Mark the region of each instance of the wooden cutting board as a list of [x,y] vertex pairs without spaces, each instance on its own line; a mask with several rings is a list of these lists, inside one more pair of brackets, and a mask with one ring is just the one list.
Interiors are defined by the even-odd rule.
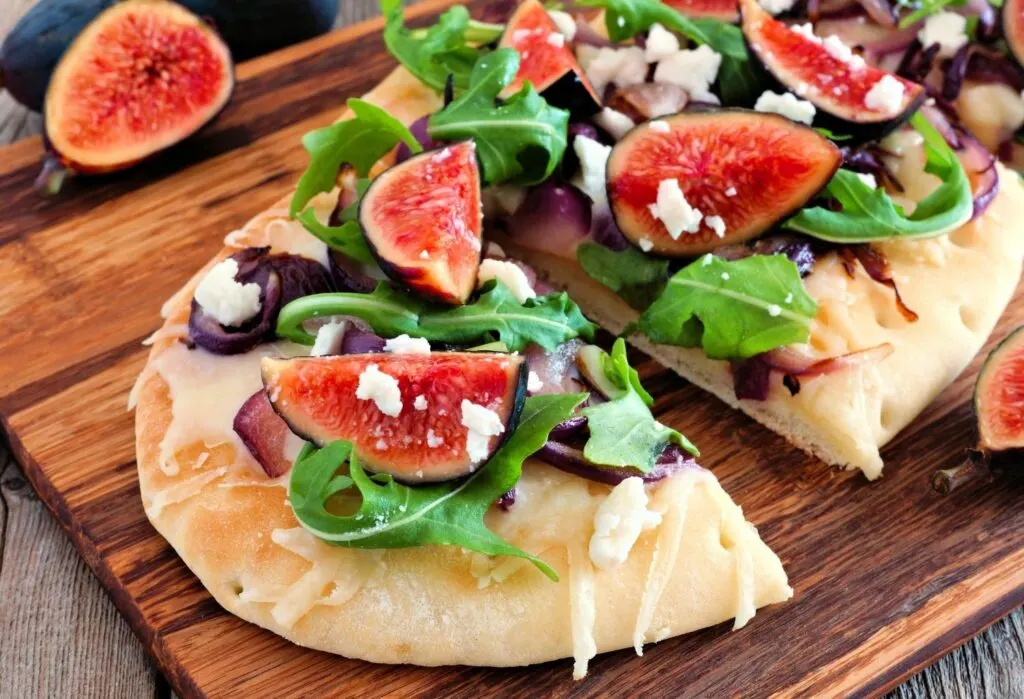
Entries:
[[[649,360],[641,368],[661,419],[699,440],[710,467],[785,563],[797,595],[790,603],[765,610],[744,630],[732,634],[726,625],[649,647],[641,659],[626,650],[596,658],[585,681],[572,683],[569,660],[527,669],[383,667],[302,649],[223,612],[147,522],[140,503],[134,458],[133,414],[126,411],[126,397],[147,356],[141,341],[160,325],[158,307],[221,247],[222,236],[288,192],[305,163],[300,135],[335,118],[345,97],[361,95],[392,69],[375,20],[240,66],[235,98],[213,127],[164,158],[118,176],[74,182],[58,200],[39,199],[31,190],[42,148],[37,138],[0,151],[0,413],[25,473],[182,696],[575,695],[867,695],[889,688],[1024,602],[1024,476],[1010,473],[991,483],[978,482],[943,498],[929,489],[931,472],[958,464],[972,440],[971,390],[979,361],[884,451],[886,476],[872,485],[858,474],[831,470]],[[998,339],[1024,320],[1024,301],[1019,294],[994,336]],[[416,7],[415,16],[434,14],[451,0],[433,0]]]

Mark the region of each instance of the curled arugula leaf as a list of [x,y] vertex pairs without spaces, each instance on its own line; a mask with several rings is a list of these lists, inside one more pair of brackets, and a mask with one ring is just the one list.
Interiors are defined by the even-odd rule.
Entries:
[[502,48],[480,58],[474,68],[465,94],[431,117],[428,123],[428,133],[433,140],[450,141],[471,138],[475,141],[484,179],[489,185],[512,181],[522,184],[537,184],[551,176],[561,161],[567,145],[569,112],[549,105],[528,82],[516,93],[503,102],[497,101],[500,92],[514,80],[519,68],[519,54],[512,48]]
[[583,243],[577,250],[577,258],[584,271],[592,278],[614,291],[631,306],[639,310],[645,309],[661,294],[669,275],[669,261],[648,256],[631,246],[621,251],[614,251],[601,245],[592,243]]
[[923,137],[926,156],[925,170],[941,179],[942,183],[915,207],[909,216],[883,189],[870,187],[851,171],[840,168],[827,185],[826,193],[841,204],[843,210],[835,211],[822,207],[805,208],[782,225],[788,228],[825,241],[844,243],[862,243],[895,238],[927,238],[946,234],[967,222],[973,214],[973,196],[970,183],[956,154],[921,112],[911,117],[911,124]]
[[[397,482],[389,475],[368,475],[354,456],[349,442],[336,441],[299,459],[292,470],[289,487],[290,502],[300,524],[315,536],[329,543],[352,548],[405,548],[432,544],[457,546],[494,556],[512,556],[528,559],[553,581],[559,578],[552,568],[538,558],[508,543],[486,527],[483,517],[493,503],[520,480],[524,460],[543,446],[552,428],[572,415],[577,406],[587,398],[585,393],[540,395],[527,398],[517,429],[493,457],[480,469],[466,479],[430,485],[411,487]],[[353,515],[341,516],[328,511],[328,501],[331,496],[354,485],[363,498],[360,508]],[[347,459],[349,463],[349,476],[337,473]]]
[[[471,22],[467,8],[460,5],[453,6],[442,14],[436,24],[426,29],[410,30],[404,26],[401,0],[381,0],[380,7],[387,20],[384,32],[384,41],[389,52],[411,73],[424,84],[438,92],[443,90],[447,79],[450,74],[457,89],[464,89],[468,86],[470,71],[483,52],[467,43],[474,38],[487,43],[500,36],[500,26]],[[489,27],[498,27],[497,33],[484,31]]]
[[592,338],[596,327],[585,318],[579,308],[564,292],[527,300],[521,305],[505,285],[495,280],[488,283],[475,303],[455,308],[432,307],[382,281],[371,294],[347,293],[331,293],[306,296],[287,304],[279,314],[276,333],[280,336],[310,346],[316,339],[303,328],[303,322],[312,318],[330,316],[354,316],[367,322],[377,333],[389,337],[405,334],[434,341],[462,344],[490,338],[493,333],[511,351],[521,351],[532,342],[552,351],[568,340],[578,337]]
[[654,342],[690,347],[702,346],[707,356],[717,359],[746,358],[778,347],[808,341],[811,323],[817,312],[817,304],[807,293],[795,264],[783,255],[758,255],[735,261],[726,261],[708,254],[679,271],[669,280],[663,294],[640,316],[638,328]]
[[681,433],[662,424],[655,419],[648,408],[654,402],[640,383],[638,374],[628,363],[625,340],[618,338],[610,354],[604,354],[602,362],[605,376],[622,392],[610,400],[582,410],[582,414],[588,418],[590,436],[584,448],[584,455],[590,462],[601,465],[636,468],[645,474],[653,468],[664,449],[671,443],[678,445],[695,456],[699,455],[697,448]]

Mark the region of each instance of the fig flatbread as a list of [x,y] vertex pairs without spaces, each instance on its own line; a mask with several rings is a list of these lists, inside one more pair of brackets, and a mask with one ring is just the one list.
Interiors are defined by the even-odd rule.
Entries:
[[[287,478],[268,480],[232,431],[232,419],[242,402],[261,387],[260,356],[300,354],[308,351],[287,343],[265,345],[244,355],[218,357],[183,345],[192,294],[199,279],[215,262],[248,245],[322,259],[326,248],[288,216],[286,202],[254,217],[243,229],[229,235],[223,252],[164,305],[165,325],[154,335],[151,355],[131,398],[136,407],[138,473],[145,510],[150,520],[224,609],[301,645],[375,662],[512,666],[575,656],[577,678],[595,653],[656,641],[730,620],[741,627],[761,606],[786,600],[793,594],[780,562],[707,470],[686,468],[652,488],[650,507],[663,515],[660,526],[642,535],[621,567],[605,572],[592,566],[587,550],[596,509],[611,489],[531,461],[524,470],[516,505],[508,512],[489,512],[488,527],[517,546],[544,557],[561,576],[556,584],[519,559],[490,558],[449,546],[373,551],[328,546],[300,527],[288,503]],[[438,106],[437,97],[400,69],[365,97],[407,123]],[[322,218],[333,208],[335,195],[321,195],[312,203]],[[289,445],[293,458],[299,443]]]

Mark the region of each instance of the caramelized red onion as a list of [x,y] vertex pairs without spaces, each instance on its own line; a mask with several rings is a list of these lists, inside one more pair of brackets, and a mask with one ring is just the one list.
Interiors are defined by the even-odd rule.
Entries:
[[918,314],[905,305],[892,275],[891,266],[887,258],[881,251],[869,244],[862,243],[844,246],[838,250],[844,268],[848,276],[854,277],[857,261],[873,281],[889,288],[893,291],[897,308],[903,317],[909,322],[917,322]]
[[358,326],[355,321],[349,321],[343,334],[339,354],[359,354],[384,352],[386,340],[369,330]]
[[277,315],[283,305],[303,296],[334,291],[334,284],[330,274],[317,262],[304,257],[287,254],[270,255],[268,247],[245,249],[230,256],[238,262],[239,270],[235,278],[240,283],[254,283],[260,286],[260,311],[256,316],[239,327],[223,327],[193,299],[189,321],[189,341],[215,354],[229,355],[246,352],[262,342],[273,339]]
[[847,368],[882,361],[894,351],[892,344],[884,343],[874,347],[837,356],[818,359],[807,356],[789,348],[781,348],[757,355],[732,365],[736,398],[763,401],[768,398],[772,371],[783,374],[783,383],[793,396],[800,391],[800,379],[832,374]]
[[651,471],[644,473],[636,469],[624,467],[599,466],[590,462],[585,458],[581,449],[556,441],[549,441],[534,455],[539,459],[560,470],[590,480],[614,486],[631,477],[639,477],[646,483],[659,481],[685,468],[699,468],[695,460],[675,445],[667,446]]
[[608,102],[608,106],[629,116],[634,122],[639,123],[663,116],[680,112],[686,107],[689,101],[689,94],[681,87],[673,83],[657,82],[650,82],[615,88]]
[[946,112],[934,106],[923,106],[922,112],[933,126],[939,131],[950,146],[955,150],[971,184],[974,203],[973,217],[979,216],[993,200],[998,192],[999,183],[995,157],[962,125],[952,122]]
[[[425,150],[429,150],[437,147],[441,144],[431,139],[427,132],[428,122],[431,115],[428,114],[414,121],[409,127],[411,133]],[[396,155],[396,163],[400,163],[408,159],[412,154],[411,150],[404,142],[400,142],[397,148]]]
[[254,458],[270,478],[276,478],[286,474],[292,465],[285,455],[285,446],[292,433],[289,427],[273,408],[265,391],[262,388],[245,401],[234,418],[233,429]]
[[742,259],[756,255],[768,255],[783,254],[795,264],[801,276],[806,276],[812,271],[816,260],[812,242],[809,238],[791,234],[782,234],[759,239],[751,243],[722,246],[714,250],[714,255],[723,259],[731,261]]
[[335,284],[339,290],[360,293],[369,293],[373,291],[379,281],[375,277],[368,273],[364,265],[336,250],[329,250],[329,260],[331,275]]
[[529,190],[523,202],[512,216],[507,219],[506,226],[510,237],[530,249],[544,251],[558,256],[575,258],[575,251],[579,244],[587,239],[590,232],[592,220],[592,208],[590,200],[582,191],[568,183],[549,180]]

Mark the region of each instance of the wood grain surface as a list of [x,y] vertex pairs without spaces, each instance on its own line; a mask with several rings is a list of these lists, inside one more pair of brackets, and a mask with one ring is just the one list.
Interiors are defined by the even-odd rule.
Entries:
[[[131,420],[123,399],[145,357],[138,342],[158,325],[157,306],[219,247],[220,236],[288,190],[303,162],[297,144],[302,131],[332,119],[343,97],[361,93],[390,68],[375,34],[358,29],[243,66],[236,98],[215,127],[166,159],[103,181],[79,181],[60,202],[42,202],[28,192],[40,146],[32,139],[0,153],[0,199],[9,205],[0,217],[0,324],[9,335],[0,341],[0,413],[35,486],[177,687],[188,694],[254,692],[282,695],[343,686],[366,695],[415,690],[459,694],[629,692],[718,694],[758,687],[813,694],[878,692],[934,658],[1024,600],[1024,519],[1013,511],[1024,489],[1021,477],[975,486],[944,500],[927,491],[926,476],[935,465],[949,463],[970,438],[969,378],[962,379],[885,452],[891,468],[883,482],[871,487],[852,474],[832,473],[655,365],[645,365],[644,373],[657,389],[663,419],[703,437],[711,466],[786,563],[798,595],[790,605],[764,613],[738,635],[716,629],[654,648],[640,661],[623,652],[599,659],[586,683],[571,686],[565,662],[538,671],[382,669],[298,649],[221,613],[145,521],[135,485]],[[142,651],[73,550],[0,449],[0,696],[146,696],[163,694]],[[1020,611],[896,690],[899,696],[1024,696],[1024,628]],[[0,138],[10,140],[38,127],[38,122],[0,102]],[[342,1],[342,22],[375,14],[375,3]],[[15,15],[2,11],[21,0],[0,0],[0,30]]]

